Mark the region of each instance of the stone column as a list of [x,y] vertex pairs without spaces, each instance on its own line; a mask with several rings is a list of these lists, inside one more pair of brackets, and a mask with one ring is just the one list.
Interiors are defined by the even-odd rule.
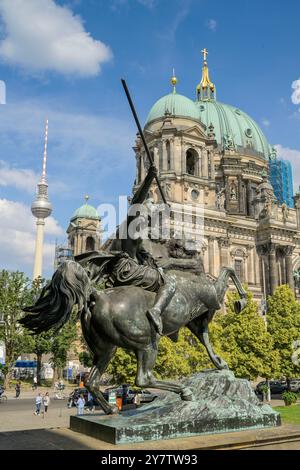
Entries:
[[270,273],[269,252],[269,247],[268,243],[263,245],[257,245],[256,248],[260,263],[261,285],[264,296],[266,296],[270,294]]
[[242,186],[242,177],[240,176],[238,176],[238,198],[239,208],[239,212],[244,212],[244,194]]
[[250,203],[252,202],[251,199],[252,192],[251,191],[251,182],[249,179],[247,182],[246,196],[247,200],[246,203],[247,211],[247,215],[252,216],[253,214],[253,205]]
[[285,284],[287,283],[286,268],[285,258],[284,255],[282,255],[280,261],[281,280],[280,284]]
[[158,148],[156,144],[154,147],[154,163],[157,169],[159,169],[159,157]]
[[210,154],[211,170],[211,178],[214,182],[215,178],[215,170],[214,157],[214,153],[211,149]]
[[174,170],[175,167],[174,162],[174,139],[172,138],[169,140],[170,144],[170,170]]
[[285,257],[286,277],[286,281],[289,286],[293,291],[295,287],[294,284],[292,257],[293,251],[295,247],[293,246],[287,246],[289,247],[285,247],[285,251],[286,255]]
[[181,142],[180,138],[176,137],[175,139],[174,137],[173,150],[173,168],[176,173],[182,174],[182,165],[181,146]]
[[162,169],[163,171],[167,170],[168,166],[167,161],[167,154],[166,141],[162,141]]
[[202,166],[201,171],[202,169],[202,175],[200,175],[204,178],[207,178],[208,176],[208,167],[207,154],[207,150],[205,149],[203,149],[201,153],[201,160]]
[[260,258],[257,253],[256,250],[253,250],[253,256],[254,272],[255,276],[254,281],[256,285],[260,284],[261,282],[261,269]]
[[248,254],[244,254],[243,257],[243,261],[244,277],[243,282],[247,283],[247,285],[249,281],[248,270]]
[[215,258],[214,247],[214,243],[215,237],[211,236],[209,236],[208,239],[208,248],[209,266],[209,274],[214,275],[214,270],[215,272],[214,265]]
[[276,262],[276,245],[272,243],[269,243],[268,250],[268,258],[269,270],[270,290],[270,294],[272,295],[278,285],[277,267]]
[[228,257],[229,259],[229,252],[230,240],[227,238],[219,238],[218,241],[220,252],[220,268],[224,267],[229,265]]
[[226,174],[225,179],[225,202],[226,210],[228,210],[230,201],[230,193],[229,182],[229,178]]
[[144,179],[146,174],[145,167],[145,153],[143,152],[142,151],[140,155],[141,167],[141,179],[140,184]]
[[255,284],[255,280],[254,255],[254,246],[252,245],[251,244],[248,248],[249,253],[250,261],[248,264],[248,281],[253,284]]

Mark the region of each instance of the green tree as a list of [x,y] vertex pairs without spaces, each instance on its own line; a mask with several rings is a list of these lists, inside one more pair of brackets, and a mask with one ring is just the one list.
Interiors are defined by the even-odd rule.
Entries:
[[216,318],[216,325],[217,329],[215,337],[215,347],[218,352],[227,362],[231,370],[233,370],[236,376],[253,380],[259,376],[269,378],[277,376],[279,372],[279,356],[278,351],[273,348],[274,343],[272,334],[266,330],[265,322],[258,312],[258,304],[253,300],[253,296],[251,292],[247,291],[247,296],[248,304],[240,314],[236,314],[234,310],[234,302],[240,298],[237,293],[229,292],[227,295],[226,307],[227,311],[226,314],[219,314]]
[[208,368],[212,367],[210,360],[204,348],[196,337],[186,328],[182,328],[179,333],[178,340],[177,342],[173,342],[167,337],[162,338],[159,344],[159,351],[154,371],[157,378],[166,379],[179,379]]
[[109,364],[106,372],[112,376],[113,383],[118,384],[126,383],[133,386],[135,380],[137,363],[134,353],[130,351],[127,351],[121,348],[118,348],[115,355],[112,360]]
[[67,363],[68,353],[69,353],[74,342],[79,339],[77,325],[77,313],[75,309],[69,321],[57,332],[49,330],[53,337],[50,350],[51,356],[51,362],[53,366],[54,371],[53,382],[57,377],[58,379],[62,378],[62,373]]
[[292,359],[292,355],[294,351],[293,346],[293,342],[300,339],[300,304],[295,298],[294,292],[286,285],[282,285],[277,287],[273,295],[268,297],[267,323],[269,332],[272,336],[274,344],[274,349],[279,353],[279,360],[280,374],[288,379],[299,375],[300,371],[300,366],[293,363]]
[[[48,332],[44,332],[36,335],[32,335],[32,348],[30,352],[36,355],[37,363],[37,384],[41,386],[41,376],[42,362],[42,358],[44,354],[48,354],[51,350],[52,343],[53,339],[53,333],[51,330]],[[30,292],[31,305],[33,305],[40,294],[42,289],[46,285],[46,280],[40,277],[33,280]]]
[[0,312],[2,313],[4,321],[4,326],[0,327],[0,340],[4,342],[5,350],[5,365],[2,369],[4,376],[4,386],[7,387],[10,380],[15,363],[18,357],[23,353],[28,353],[32,350],[33,344],[33,340],[29,332],[22,327],[18,322],[20,318],[24,315],[22,308],[31,304],[31,291],[30,280],[21,272],[10,272],[3,269],[0,273]]
[[89,368],[87,367],[92,367],[93,363],[93,359],[88,351],[83,351],[79,353],[78,357],[80,362],[83,366]]

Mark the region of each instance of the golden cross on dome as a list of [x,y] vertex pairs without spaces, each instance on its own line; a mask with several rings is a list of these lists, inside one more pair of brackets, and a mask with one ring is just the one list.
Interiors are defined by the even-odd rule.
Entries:
[[206,63],[206,58],[208,54],[208,52],[206,48],[205,48],[201,51],[203,54],[204,60]]

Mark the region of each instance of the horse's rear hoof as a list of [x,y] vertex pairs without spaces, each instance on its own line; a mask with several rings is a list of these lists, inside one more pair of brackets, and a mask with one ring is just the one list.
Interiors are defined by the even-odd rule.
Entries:
[[191,390],[189,389],[187,389],[183,391],[180,395],[182,400],[185,401],[193,401],[193,394]]

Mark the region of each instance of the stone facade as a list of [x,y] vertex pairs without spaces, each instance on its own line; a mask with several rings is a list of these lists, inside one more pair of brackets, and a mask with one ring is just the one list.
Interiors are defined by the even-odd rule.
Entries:
[[101,244],[101,227],[100,220],[98,220],[86,217],[73,217],[70,222],[69,226],[67,230],[68,238],[68,246],[73,252],[73,256],[76,256],[88,251],[100,250]]
[[[222,146],[216,141],[212,124],[208,129],[199,121],[183,117],[172,116],[167,111],[164,116],[147,123],[144,130],[146,139],[155,164],[159,171],[159,176],[167,200],[172,209],[171,226],[176,233],[174,213],[185,206],[203,211],[204,226],[203,237],[197,248],[202,252],[206,272],[213,278],[217,278],[221,266],[228,265],[233,267],[242,280],[248,285],[254,296],[258,300],[272,293],[277,285],[287,283],[294,289],[293,271],[300,267],[300,196],[295,197],[295,209],[290,209],[283,205],[279,205],[267,177],[268,162],[264,155],[252,149],[238,148],[227,139]],[[136,178],[133,190],[134,192],[145,177],[149,164],[141,140],[138,135],[134,147],[136,162]],[[198,228],[193,221],[189,224],[185,224],[189,238],[195,238]],[[162,201],[157,186],[153,184],[150,195],[156,203]]]

